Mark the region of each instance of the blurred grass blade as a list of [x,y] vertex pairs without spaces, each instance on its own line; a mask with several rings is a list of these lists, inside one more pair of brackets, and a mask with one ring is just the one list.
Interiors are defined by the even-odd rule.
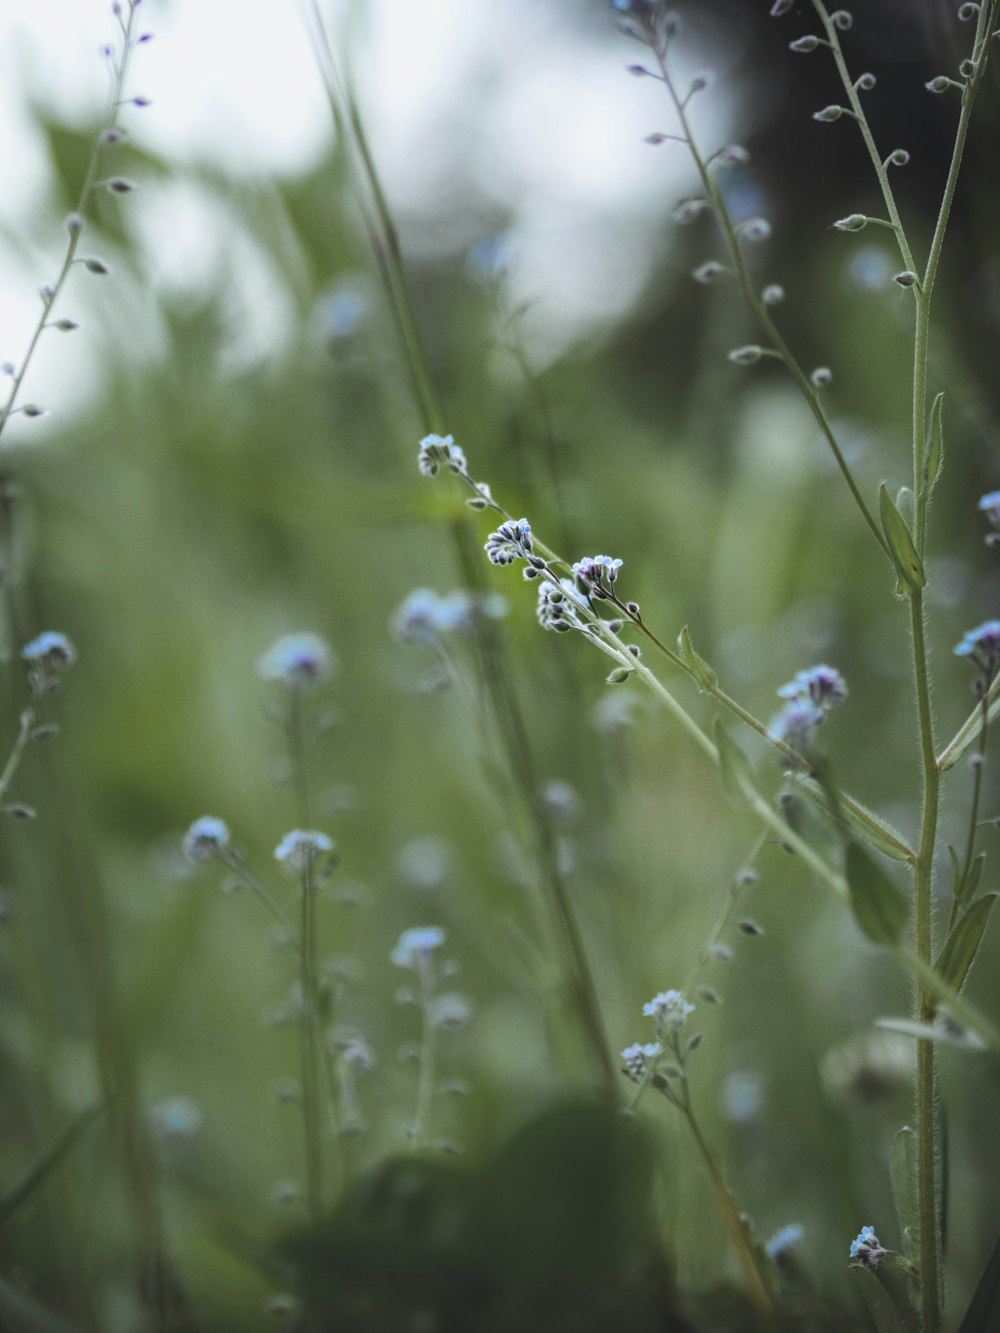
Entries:
[[920,1040],[924,1040],[978,1052],[986,1049],[986,1043],[976,1034],[964,1028],[903,1018],[882,1017],[875,1020],[875,1026]]
[[854,1270],[861,1286],[862,1294],[879,1333],[909,1333],[908,1326],[893,1299],[874,1274],[864,1268],[858,1267]]
[[54,1314],[47,1311],[28,1296],[20,1292],[0,1277],[0,1327],[7,1333],[81,1333],[77,1326]]
[[879,498],[880,515],[883,528],[901,584],[913,592],[918,592],[925,586],[926,578],[922,562],[916,550],[909,530],[886,486],[882,482]]
[[845,870],[852,908],[859,927],[867,937],[875,943],[890,944],[897,941],[908,919],[909,905],[906,897],[861,844],[852,841],[847,848]]
[[105,1108],[108,1098],[82,1112],[65,1127],[49,1144],[18,1182],[0,1198],[0,1230],[10,1219],[44,1184],[50,1174],[70,1150],[87,1127]]
[[957,993],[961,993],[975,960],[993,909],[1000,894],[992,893],[977,900],[964,914],[951,932],[940,953],[935,965],[937,971]]
[[891,1150],[891,1182],[896,1213],[905,1256],[912,1258],[916,1249],[919,1226],[919,1215],[916,1188],[916,1134],[912,1128],[905,1126],[895,1134]]
[[957,1333],[991,1333],[1000,1327],[1000,1239],[999,1237],[987,1261],[973,1297]]

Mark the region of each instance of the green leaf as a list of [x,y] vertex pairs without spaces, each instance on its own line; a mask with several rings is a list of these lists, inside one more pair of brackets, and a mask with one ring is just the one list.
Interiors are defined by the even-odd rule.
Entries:
[[747,808],[756,792],[752,769],[748,758],[739,746],[728,734],[718,719],[715,725],[715,735],[719,756],[720,769],[723,787],[727,796],[733,804],[739,808]]
[[971,1302],[959,1328],[957,1333],[990,1333],[1000,1327],[1000,1237],[996,1243],[982,1273]]
[[979,853],[974,859],[964,880],[960,886],[960,896],[959,901],[965,902],[975,897],[982,875],[986,860],[986,853]]
[[850,842],[847,848],[845,870],[852,908],[859,927],[866,936],[874,942],[884,944],[896,943],[909,917],[908,900],[873,857],[860,843]]
[[696,682],[702,690],[710,692],[718,683],[717,675],[708,663],[694,650],[687,626],[683,626],[678,642],[683,659]]
[[[942,754],[939,769],[945,773],[964,757],[973,746],[979,743],[982,726],[982,708],[980,703],[967,719]],[[987,722],[990,726],[1000,718],[1000,674],[991,685],[989,694],[990,700],[987,712]]]
[[894,1138],[891,1150],[891,1179],[894,1202],[904,1253],[908,1258],[913,1258],[917,1248],[919,1228],[919,1214],[916,1184],[916,1153],[917,1143],[915,1131],[907,1126],[899,1130]]
[[958,994],[963,989],[983,939],[988,922],[999,895],[994,892],[977,900],[962,916],[950,933],[935,963],[935,969]]
[[926,578],[922,564],[905,521],[893,501],[886,485],[882,482],[879,495],[880,518],[901,585],[913,592],[919,591],[925,586]]
[[890,1294],[875,1275],[867,1269],[857,1267],[853,1270],[861,1286],[862,1294],[879,1333],[907,1333],[907,1324]]
[[929,495],[938,481],[942,469],[943,459],[943,410],[944,390],[936,395],[931,408],[930,422],[925,449],[924,474],[922,481],[924,496]]
[[797,785],[833,816],[840,826],[862,839],[887,856],[898,861],[910,861],[911,854],[904,839],[881,817],[854,800],[850,806],[843,797],[832,810],[829,797],[820,784],[813,779],[800,777]]
[[0,1199],[0,1230],[45,1182],[52,1171],[69,1151],[86,1128],[104,1109],[107,1103],[107,1097],[99,1103],[85,1110],[72,1120],[49,1144],[25,1173]]
[[916,522],[916,498],[912,489],[904,486],[897,492],[896,505],[898,512],[909,530],[914,530]]

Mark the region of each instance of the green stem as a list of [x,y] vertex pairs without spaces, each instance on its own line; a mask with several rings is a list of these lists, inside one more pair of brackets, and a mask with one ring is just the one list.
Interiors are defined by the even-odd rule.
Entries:
[[705,193],[715,212],[729,252],[737,282],[747,304],[763,328],[773,351],[783,362],[806,401],[834,457],[838,467],[867,526],[885,555],[891,560],[889,548],[881,529],[864,500],[822,405],[815,387],[801,367],[774,323],[765,304],[753,287],[737,233],[716,180],[694,137],[686,110],[686,102],[678,96],[666,62],[666,46],[657,40],[651,32],[651,46],[657,59],[662,79],[669,93],[682,128],[683,136],[693,159]]
[[[939,814],[940,776],[936,761],[930,681],[922,591],[915,591],[910,594],[911,634],[923,787],[920,835],[914,868],[914,953],[921,962],[931,965],[933,941],[932,922],[933,868]],[[941,1322],[942,1282],[938,1216],[937,1164],[939,1155],[934,1044],[928,1041],[918,1041],[916,1082],[917,1178],[921,1286],[922,1333],[937,1333]],[[919,1021],[932,1021],[934,1000],[925,984],[919,984],[915,994],[915,1014]]]
[[433,1096],[436,1067],[437,1030],[432,1022],[431,1003],[434,988],[433,961],[432,956],[421,956],[419,964],[420,1004],[422,1023],[420,1050],[420,1063],[414,1115],[410,1133],[410,1144],[413,1151],[418,1151],[423,1145]]
[[323,1178],[323,1154],[318,1047],[318,1001],[315,918],[315,886],[313,881],[312,858],[308,853],[300,879],[301,897],[300,930],[301,934],[300,975],[301,1002],[300,1025],[302,1081],[302,1111],[303,1115],[306,1201],[310,1222],[317,1223],[322,1215],[324,1191]]

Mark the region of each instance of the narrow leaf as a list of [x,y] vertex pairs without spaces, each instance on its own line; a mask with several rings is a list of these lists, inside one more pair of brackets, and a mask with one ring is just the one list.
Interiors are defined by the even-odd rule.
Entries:
[[819,783],[812,778],[800,778],[797,785],[832,815],[840,825],[887,856],[898,861],[910,861],[911,852],[902,836],[883,819],[856,801],[849,802],[842,797],[836,810],[831,809],[829,798]]
[[924,496],[929,495],[939,478],[943,462],[943,410],[944,390],[936,395],[931,408],[930,425],[926,441],[923,486]]
[[724,790],[731,802],[739,808],[747,808],[755,792],[753,774],[749,759],[740,747],[729,735],[719,721],[716,721],[715,736],[719,754],[720,771]]
[[925,586],[926,580],[922,562],[917,552],[908,528],[891,497],[886,484],[882,483],[879,496],[880,515],[883,528],[901,584],[913,592],[919,591]]
[[981,897],[964,913],[951,932],[943,947],[935,964],[935,969],[957,993],[961,993],[972,967],[981,944],[993,909],[1000,894],[994,893]]
[[852,908],[859,927],[867,937],[876,943],[889,944],[897,941],[907,922],[909,911],[907,898],[889,877],[874,858],[860,843],[850,842],[847,848],[845,868]]
[[919,1228],[919,1215],[916,1185],[916,1133],[908,1126],[899,1130],[894,1138],[891,1151],[891,1179],[894,1202],[904,1253],[908,1258],[913,1258],[916,1250]]
[[973,1297],[957,1333],[988,1333],[1000,1327],[1000,1239],[999,1237],[985,1266]]
[[73,1146],[85,1129],[104,1109],[107,1098],[76,1116],[49,1144],[21,1178],[0,1199],[0,1229],[4,1226],[14,1214],[45,1182],[48,1176]]
[[960,885],[960,896],[959,901],[966,902],[974,898],[981,879],[986,860],[986,853],[979,853],[972,861],[967,875]]
[[694,679],[702,690],[711,691],[718,683],[717,675],[708,663],[694,650],[687,626],[684,626],[679,637],[679,644],[682,656]]
[[[938,766],[942,772],[947,771],[966,755],[973,745],[978,744],[982,727],[982,706],[978,705],[939,757]],[[990,726],[1000,718],[1000,674],[990,687],[990,702],[988,706],[987,721]]]
[[879,1018],[874,1021],[877,1027],[919,1040],[924,1040],[968,1050],[983,1051],[987,1046],[977,1034],[951,1023],[934,1022],[930,1023],[902,1018]]
[[854,1271],[861,1286],[862,1294],[879,1333],[907,1333],[907,1325],[890,1294],[875,1275],[867,1269],[856,1267]]

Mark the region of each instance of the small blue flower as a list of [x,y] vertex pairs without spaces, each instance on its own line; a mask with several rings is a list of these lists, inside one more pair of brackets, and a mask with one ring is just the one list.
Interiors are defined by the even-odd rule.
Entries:
[[227,825],[223,820],[213,816],[203,816],[193,822],[185,834],[183,842],[183,850],[188,859],[195,863],[207,860],[214,856],[221,854],[230,841],[230,833]]
[[689,1015],[695,1010],[695,1006],[686,1002],[684,994],[675,988],[658,994],[650,1001],[643,1005],[643,1015],[655,1018],[658,1028],[681,1028],[685,1023]]
[[874,1268],[887,1253],[877,1237],[873,1226],[863,1226],[858,1236],[851,1242],[850,1251],[850,1258],[854,1259],[859,1266],[867,1268]]
[[979,510],[986,513],[991,523],[996,527],[1000,528],[1000,490],[987,493],[980,498],[977,506]]
[[330,837],[321,832],[313,830],[294,830],[285,835],[274,851],[274,857],[296,873],[302,873],[317,860],[320,855],[334,851],[334,843]]
[[993,620],[984,622],[966,633],[953,651],[956,655],[969,657],[991,680],[1000,665],[1000,620]]
[[284,636],[276,641],[260,658],[257,665],[258,674],[266,680],[276,681],[292,686],[316,683],[330,678],[336,664],[335,655],[326,640],[312,632],[296,632]]
[[770,727],[772,735],[795,750],[804,753],[810,749],[816,728],[822,723],[824,715],[816,706],[809,697],[800,695],[791,699],[772,721]]
[[403,931],[390,956],[391,962],[397,966],[419,970],[425,966],[433,952],[442,946],[445,940],[445,932],[441,927],[429,926],[411,928]]
[[24,660],[35,666],[57,670],[62,670],[72,665],[76,659],[76,651],[70,640],[64,634],[54,631],[45,631],[23,647],[21,655]]
[[467,476],[467,463],[463,450],[455,444],[452,436],[442,437],[435,434],[427,435],[419,444],[418,465],[421,474],[431,477],[435,476],[442,465],[459,475]]
[[625,1064],[622,1071],[633,1082],[638,1084],[642,1082],[649,1068],[663,1052],[662,1046],[656,1042],[643,1044],[633,1043],[619,1053]]
[[484,548],[491,563],[501,566],[512,564],[518,558],[527,560],[534,550],[530,524],[526,518],[502,522],[497,530],[488,535]]
[[797,1223],[787,1225],[778,1230],[766,1243],[765,1250],[769,1258],[776,1263],[786,1252],[799,1244],[804,1234],[804,1229],[802,1225]]
[[573,564],[572,571],[581,589],[590,595],[599,598],[606,596],[618,578],[618,572],[623,565],[623,560],[605,555],[581,558]]
[[818,665],[798,672],[792,681],[779,688],[777,692],[780,697],[790,699],[807,698],[823,716],[847,697],[847,687],[840,673],[835,669],[826,665]]

